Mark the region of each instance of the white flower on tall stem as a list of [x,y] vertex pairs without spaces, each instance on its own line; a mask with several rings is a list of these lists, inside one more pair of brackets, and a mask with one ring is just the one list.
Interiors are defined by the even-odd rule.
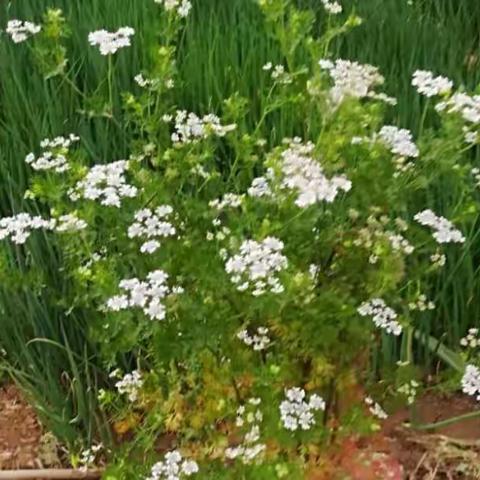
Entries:
[[179,16],[184,18],[187,17],[192,7],[191,1],[187,0],[154,0],[154,2],[158,4],[163,5],[166,11],[172,11],[176,12]]
[[334,0],[321,0],[325,9],[329,14],[334,15],[340,14],[343,10],[342,6],[341,5],[338,1]]
[[135,30],[130,27],[121,27],[115,32],[110,32],[103,29],[89,33],[88,38],[90,45],[99,47],[100,55],[111,55],[115,53],[120,49],[131,45],[131,41],[130,38],[135,34]]

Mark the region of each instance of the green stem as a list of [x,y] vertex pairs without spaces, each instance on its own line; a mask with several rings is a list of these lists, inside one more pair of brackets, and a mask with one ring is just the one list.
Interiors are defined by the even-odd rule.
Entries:
[[112,118],[113,116],[113,62],[112,55],[108,55],[108,68],[107,79],[108,83],[109,99],[109,103],[111,110]]
[[472,412],[433,423],[420,425],[412,424],[412,428],[419,430],[428,430],[445,427],[451,424],[470,419],[480,417],[480,410]]
[[419,127],[419,131],[418,133],[419,137],[422,135],[426,118],[427,113],[430,105],[430,100],[431,99],[427,98],[421,118]]

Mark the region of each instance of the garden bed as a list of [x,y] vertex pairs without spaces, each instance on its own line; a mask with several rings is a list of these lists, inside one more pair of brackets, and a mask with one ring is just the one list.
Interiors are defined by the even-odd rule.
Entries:
[[[480,478],[480,417],[469,419],[427,431],[416,430],[409,427],[411,411],[402,408],[384,421],[379,432],[372,435],[346,441],[340,450],[332,451],[329,463],[340,472],[352,475],[352,480],[377,480],[378,465],[387,465],[390,471],[396,472],[399,467],[407,479],[451,480]],[[0,389],[0,479],[74,479],[81,478],[96,479],[101,477],[101,471],[74,470],[61,465],[54,469],[43,468],[45,451],[42,452],[42,429],[33,410],[22,398],[15,386],[9,385]],[[477,407],[474,401],[462,395],[445,395],[431,391],[418,400],[415,407],[418,423],[422,425],[436,423],[474,411]],[[332,474],[331,468],[325,478],[316,473],[312,480],[332,480],[328,476]],[[476,470],[479,476],[474,476]]]
[[[81,7],[68,0],[19,0],[2,5],[0,81],[0,314],[0,379],[16,383],[30,407],[10,384],[0,392],[0,477],[98,477],[100,466],[110,480],[198,480],[388,480],[480,477],[477,439],[480,431],[475,399],[480,399],[480,304],[477,300],[480,286],[480,95],[460,62],[453,67],[425,63],[431,57],[477,58],[470,45],[479,25],[471,25],[467,43],[429,41],[419,55],[403,43],[421,22],[424,33],[452,31],[460,38],[473,13],[452,0],[437,8],[430,1],[384,0],[84,0]],[[370,55],[368,45],[381,47],[385,62]],[[345,48],[351,35],[361,50]],[[374,32],[384,29],[385,42]]]

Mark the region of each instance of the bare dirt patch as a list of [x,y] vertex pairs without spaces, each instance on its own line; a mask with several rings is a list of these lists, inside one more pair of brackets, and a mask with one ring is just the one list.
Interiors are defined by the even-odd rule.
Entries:
[[[409,480],[439,480],[444,479],[455,480],[460,479],[471,480],[480,479],[480,417],[457,422],[444,427],[426,431],[416,430],[405,426],[410,420],[410,411],[402,410],[391,416],[385,423],[377,441],[383,443],[383,450],[398,461],[403,467]],[[416,407],[416,421],[420,424],[431,424],[476,411],[480,408],[475,401],[464,395],[443,395],[436,393],[429,393],[418,401]]]
[[28,468],[35,468],[39,467],[37,459],[38,453],[38,448],[41,436],[41,428],[34,411],[22,398],[18,390],[13,385],[8,385],[4,387],[0,387],[0,470],[4,470]]

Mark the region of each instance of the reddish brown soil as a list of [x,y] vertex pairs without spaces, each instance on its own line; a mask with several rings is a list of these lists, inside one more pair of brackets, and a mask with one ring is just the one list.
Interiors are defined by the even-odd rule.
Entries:
[[[457,422],[444,427],[432,430],[415,430],[406,426],[410,421],[410,412],[405,409],[392,415],[385,421],[381,433],[372,440],[374,444],[378,442],[379,449],[398,461],[403,467],[409,480],[460,479],[466,479],[471,480],[480,479],[480,417]],[[421,425],[434,423],[479,410],[479,404],[469,397],[460,394],[447,396],[436,393],[429,393],[418,401],[416,407],[417,423]]]
[[36,416],[32,408],[23,401],[17,389],[10,385],[5,387],[0,387],[0,470],[27,468],[34,468],[38,467],[37,458],[37,452],[41,434],[41,429]]

